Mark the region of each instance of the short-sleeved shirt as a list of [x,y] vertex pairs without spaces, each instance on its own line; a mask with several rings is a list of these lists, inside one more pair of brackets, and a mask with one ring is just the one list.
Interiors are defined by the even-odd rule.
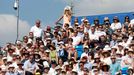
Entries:
[[31,32],[33,32],[35,38],[36,37],[41,37],[42,35],[42,29],[37,27],[36,25],[32,27],[30,31]]

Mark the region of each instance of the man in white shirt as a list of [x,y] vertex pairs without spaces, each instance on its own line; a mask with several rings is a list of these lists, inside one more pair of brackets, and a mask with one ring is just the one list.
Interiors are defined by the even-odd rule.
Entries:
[[96,32],[98,37],[103,36],[103,35],[106,36],[106,33],[104,31],[103,26],[100,25],[97,31]]
[[55,71],[56,65],[57,65],[56,61],[51,61],[51,67],[49,71],[50,75],[53,75]]
[[35,26],[33,26],[30,30],[30,32],[33,32],[35,38],[36,37],[41,37],[42,35],[42,31],[44,31],[40,28],[41,24],[40,26],[41,21],[40,20],[36,20],[36,22]]
[[123,57],[122,56],[121,66],[122,68],[127,67],[131,67],[133,62],[133,53],[134,53],[132,49],[129,49],[127,55]]
[[89,36],[90,40],[99,40],[99,38],[96,31],[95,32],[95,28],[96,27],[92,26],[90,31],[89,32]]
[[133,38],[132,36],[128,36],[127,38],[127,36],[123,36],[123,38],[121,39],[123,39],[122,43],[124,47],[129,47],[129,45],[130,45]]
[[73,46],[77,46],[81,41],[82,39],[79,35],[78,37],[78,32],[76,31],[74,31],[72,39],[73,39],[73,44],[72,42]]

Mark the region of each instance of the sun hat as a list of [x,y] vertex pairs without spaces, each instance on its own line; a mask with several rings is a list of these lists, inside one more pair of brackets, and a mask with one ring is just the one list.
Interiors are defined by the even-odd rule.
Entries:
[[111,47],[108,45],[104,45],[106,46],[102,49],[105,51],[107,51],[111,50]]

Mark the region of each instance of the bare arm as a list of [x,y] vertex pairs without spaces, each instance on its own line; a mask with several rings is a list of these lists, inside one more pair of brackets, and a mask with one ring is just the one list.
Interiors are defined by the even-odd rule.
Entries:
[[74,55],[74,59],[77,60],[77,52],[75,51]]
[[63,17],[62,15],[56,22],[55,24],[57,24]]

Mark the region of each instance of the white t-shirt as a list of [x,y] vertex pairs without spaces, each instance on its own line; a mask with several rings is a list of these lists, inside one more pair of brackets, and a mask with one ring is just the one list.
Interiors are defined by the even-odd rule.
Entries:
[[111,57],[106,57],[108,58],[104,58],[100,60],[106,64],[110,65],[112,62],[110,58]]
[[9,55],[7,57],[7,61],[12,61],[13,58]]
[[124,42],[122,42],[124,48],[125,47],[129,47],[129,45],[130,45],[133,38],[132,36],[129,36],[129,40],[128,38],[127,42],[122,41]]
[[95,30],[94,35],[91,31],[90,29],[89,34],[90,41],[91,40],[99,40],[99,38],[97,32]]
[[74,37],[72,37],[73,41],[72,45],[73,43],[73,46],[75,46],[80,43],[80,42],[82,38],[78,36]]
[[112,23],[110,27],[112,30],[120,29],[122,27],[120,22],[118,23]]
[[52,75],[55,73],[55,69],[51,68],[50,67],[49,74]]
[[35,38],[36,37],[41,37],[42,35],[42,31],[43,31],[40,27],[39,29],[36,25],[32,27],[30,31],[31,32],[33,32]]
[[98,37],[102,36],[103,34],[105,37],[106,33],[103,31],[98,31],[96,32]]

